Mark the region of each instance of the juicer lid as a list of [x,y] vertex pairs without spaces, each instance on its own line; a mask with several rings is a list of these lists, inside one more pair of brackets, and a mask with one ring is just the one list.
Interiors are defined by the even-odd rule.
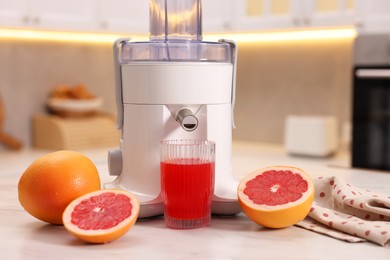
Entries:
[[119,58],[121,64],[125,64],[133,62],[213,62],[230,63],[232,62],[231,51],[231,44],[224,42],[185,41],[182,40],[176,41],[169,41],[132,42],[126,41],[121,43],[121,54]]

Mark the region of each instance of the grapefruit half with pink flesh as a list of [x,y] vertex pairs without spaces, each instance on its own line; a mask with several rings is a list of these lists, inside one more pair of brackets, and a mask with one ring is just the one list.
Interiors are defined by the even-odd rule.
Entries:
[[133,226],[137,219],[140,207],[137,198],[129,192],[122,190],[111,190],[107,189],[93,192],[84,195],[74,200],[68,205],[63,214],[63,222],[66,229],[76,237],[84,241],[92,243],[104,243],[112,241],[122,236]]
[[258,224],[271,228],[281,228],[293,225],[304,219],[310,211],[314,197],[314,185],[310,176],[303,170],[295,167],[287,166],[275,166],[259,169],[249,174],[241,180],[238,189],[238,199],[243,212],[252,220]]

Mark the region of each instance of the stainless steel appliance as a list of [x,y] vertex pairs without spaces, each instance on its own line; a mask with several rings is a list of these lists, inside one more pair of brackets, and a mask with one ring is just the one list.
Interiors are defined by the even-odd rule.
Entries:
[[353,111],[352,152],[352,166],[354,167],[387,170],[390,170],[390,35],[362,35],[356,38],[354,49],[353,90]]

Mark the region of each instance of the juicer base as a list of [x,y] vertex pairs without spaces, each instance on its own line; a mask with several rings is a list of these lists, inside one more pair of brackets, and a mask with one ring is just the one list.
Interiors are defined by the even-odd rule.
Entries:
[[155,217],[161,215],[163,215],[164,211],[163,204],[162,202],[158,202],[154,203],[140,203],[140,210],[139,214],[138,219],[142,219],[146,220],[148,218]]
[[[241,209],[239,205],[237,200],[223,200],[223,201],[218,198],[218,200],[212,200],[212,214],[220,216],[233,216],[241,212]],[[146,220],[149,218],[158,216],[164,214],[164,208],[162,202],[157,202],[153,203],[149,202],[140,202],[140,212],[138,218],[141,219]]]
[[214,195],[214,197],[212,201],[212,214],[219,215],[228,216],[235,215],[241,212],[241,208],[239,204],[237,199],[227,199],[218,197]]
[[[140,205],[140,210],[139,214],[138,219],[145,219],[158,216],[164,214],[164,208],[162,200],[160,195],[155,197],[148,195],[138,193],[127,189],[120,185],[114,181],[114,182],[105,184],[103,188],[118,188],[122,189],[127,190],[135,195],[139,201]],[[224,198],[214,195],[212,201],[212,208],[211,210],[213,215],[228,216],[235,215],[241,212],[241,208],[239,204],[237,199]]]

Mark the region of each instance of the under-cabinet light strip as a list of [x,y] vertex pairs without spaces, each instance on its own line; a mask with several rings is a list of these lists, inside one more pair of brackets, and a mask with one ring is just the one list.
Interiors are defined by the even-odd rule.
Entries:
[[115,39],[130,36],[115,34],[94,33],[74,32],[51,31],[35,30],[13,29],[6,29],[0,28],[0,38],[7,39],[15,39],[37,41],[44,41],[67,42],[74,42],[97,43],[111,43],[115,41]]
[[[322,40],[331,39],[352,38],[356,37],[356,30],[353,28],[343,28],[339,29],[331,29],[303,30],[297,31],[297,30],[274,32],[242,33],[218,34],[205,34],[203,38],[207,41],[216,41],[220,39],[230,39],[239,42],[262,42],[285,41],[308,40]],[[17,39],[41,41],[74,42],[97,43],[113,43],[118,38],[126,38],[131,37],[133,41],[143,41],[148,40],[148,35],[133,35],[115,34],[93,33],[71,32],[48,31],[32,30],[28,30],[0,28],[0,39]]]
[[227,35],[207,35],[203,38],[213,41],[226,37],[226,39],[231,39],[237,42],[265,42],[288,41],[311,40],[319,40],[342,39],[351,39],[355,38],[357,34],[355,28],[341,28],[337,29],[328,29],[306,30],[302,30],[298,31],[296,30],[286,31],[270,32],[248,33],[234,33]]

